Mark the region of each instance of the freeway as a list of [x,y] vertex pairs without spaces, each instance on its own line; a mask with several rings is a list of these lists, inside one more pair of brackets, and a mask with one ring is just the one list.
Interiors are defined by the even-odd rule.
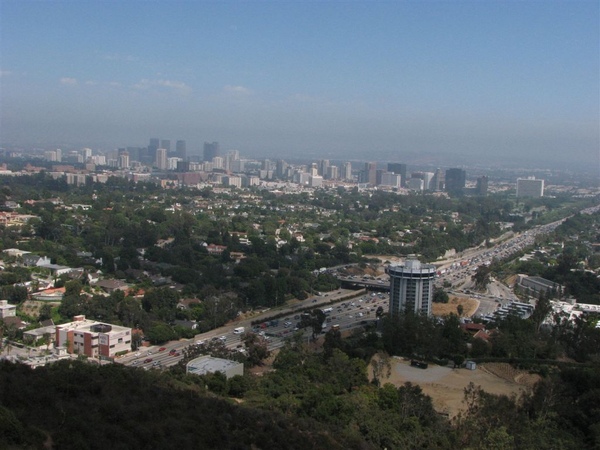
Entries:
[[263,329],[259,326],[254,328],[257,333],[264,332],[269,350],[274,350],[283,346],[286,339],[291,338],[296,333],[301,333],[303,339],[310,339],[313,332],[309,329],[295,329],[300,319],[301,310],[319,308],[332,308],[331,313],[327,314],[323,332],[327,331],[334,325],[339,325],[340,331],[356,329],[376,320],[375,311],[381,305],[387,312],[389,299],[387,294],[368,294],[363,291],[338,290],[305,300],[300,306],[284,307],[263,312],[260,316],[230,324],[197,336],[193,339],[185,339],[169,342],[161,346],[156,346],[145,347],[116,359],[115,362],[129,366],[141,367],[147,369],[155,369],[166,368],[177,364],[183,357],[183,350],[189,346],[214,340],[221,340],[227,348],[244,350],[240,334],[235,334],[233,329],[244,326],[246,333],[252,330],[251,322],[274,316],[281,316],[276,326],[268,326]]
[[[343,289],[305,300],[293,305],[265,311],[251,319],[236,322],[200,335],[190,340],[171,341],[163,346],[152,346],[121,357],[116,362],[128,365],[149,368],[158,368],[171,366],[178,363],[182,356],[182,350],[196,342],[221,338],[229,349],[238,348],[241,343],[240,335],[233,333],[234,328],[244,326],[247,331],[251,329],[251,322],[274,316],[283,317],[277,326],[268,328],[268,345],[271,350],[281,347],[286,339],[298,332],[308,339],[311,334],[310,330],[294,330],[302,310],[320,307],[330,307],[334,309],[329,315],[325,332],[331,325],[339,325],[341,330],[357,328],[375,319],[374,312],[379,305],[388,310],[388,294],[384,293],[368,295],[362,292]],[[485,315],[517,298],[509,287],[493,279],[485,294],[472,293],[472,275],[478,265],[491,263],[492,259],[505,259],[534,244],[537,235],[551,232],[566,219],[562,219],[553,223],[539,226],[522,233],[507,233],[490,248],[484,246],[468,249],[450,259],[436,263],[441,275],[436,281],[436,285],[448,281],[451,286],[449,291],[452,295],[474,297],[481,301],[476,315]],[[389,290],[387,276],[382,276],[378,280],[355,277],[338,277],[343,282],[382,291]],[[591,214],[600,210],[600,205],[580,211],[586,214]],[[359,299],[348,300],[347,298],[361,296]]]

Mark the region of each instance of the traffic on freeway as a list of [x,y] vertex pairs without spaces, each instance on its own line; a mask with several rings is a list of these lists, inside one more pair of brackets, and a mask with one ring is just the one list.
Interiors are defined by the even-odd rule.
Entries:
[[[289,309],[289,314],[282,318],[260,322],[252,328],[246,320],[247,325],[243,327],[229,325],[197,336],[193,339],[189,340],[172,341],[160,346],[143,347],[116,360],[116,362],[129,366],[140,367],[147,369],[157,369],[166,368],[177,364],[183,357],[183,350],[191,345],[202,344],[215,340],[220,340],[228,349],[244,351],[242,337],[245,332],[254,332],[266,339],[269,351],[282,347],[286,339],[290,338],[297,333],[301,333],[303,339],[309,340],[312,335],[312,328],[299,329],[302,312]],[[342,290],[330,293],[324,294],[318,299],[309,299],[304,306],[310,309],[317,308],[325,310],[326,319],[323,325],[323,333],[327,332],[334,326],[338,326],[340,331],[349,330],[367,325],[377,321],[376,310],[380,307],[387,312],[389,298],[387,294],[381,293],[372,293],[331,303],[326,300],[334,298],[335,293],[348,294]],[[244,328],[244,332],[239,332],[239,328]]]

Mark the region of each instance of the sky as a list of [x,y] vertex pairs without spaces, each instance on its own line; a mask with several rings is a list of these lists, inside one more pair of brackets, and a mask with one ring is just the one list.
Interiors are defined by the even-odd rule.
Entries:
[[84,147],[99,149],[148,145],[150,137],[187,141],[188,153],[200,153],[204,141],[219,141],[223,150],[236,149],[244,155],[272,157],[307,157],[400,161],[412,155],[441,155],[478,161],[493,159],[570,162],[600,166],[600,9],[598,1],[260,1],[50,1],[0,0],[0,141],[2,145]]

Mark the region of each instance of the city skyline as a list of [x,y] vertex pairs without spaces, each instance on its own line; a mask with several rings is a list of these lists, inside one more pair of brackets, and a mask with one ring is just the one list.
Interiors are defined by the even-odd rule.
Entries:
[[309,157],[390,161],[410,160],[409,155],[437,155],[446,158],[537,160],[546,163],[571,163],[599,167],[599,43],[599,8],[596,1],[548,2],[260,3],[234,3],[166,2],[1,2],[0,121],[1,145],[64,145],[113,148],[147,144],[150,135],[186,140],[188,154],[200,154],[204,142],[219,142],[225,151],[234,148],[253,156]]

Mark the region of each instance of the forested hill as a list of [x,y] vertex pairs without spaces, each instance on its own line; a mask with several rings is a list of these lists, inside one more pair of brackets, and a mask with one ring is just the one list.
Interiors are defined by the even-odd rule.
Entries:
[[179,384],[175,379],[155,371],[132,370],[119,365],[110,365],[99,367],[84,363],[67,361],[32,370],[26,366],[9,363],[0,363],[0,448],[112,449],[308,449],[368,449],[373,447],[358,437],[351,438],[343,432],[333,432],[311,420],[286,417],[279,413],[249,408],[200,392],[205,390],[189,384]]

